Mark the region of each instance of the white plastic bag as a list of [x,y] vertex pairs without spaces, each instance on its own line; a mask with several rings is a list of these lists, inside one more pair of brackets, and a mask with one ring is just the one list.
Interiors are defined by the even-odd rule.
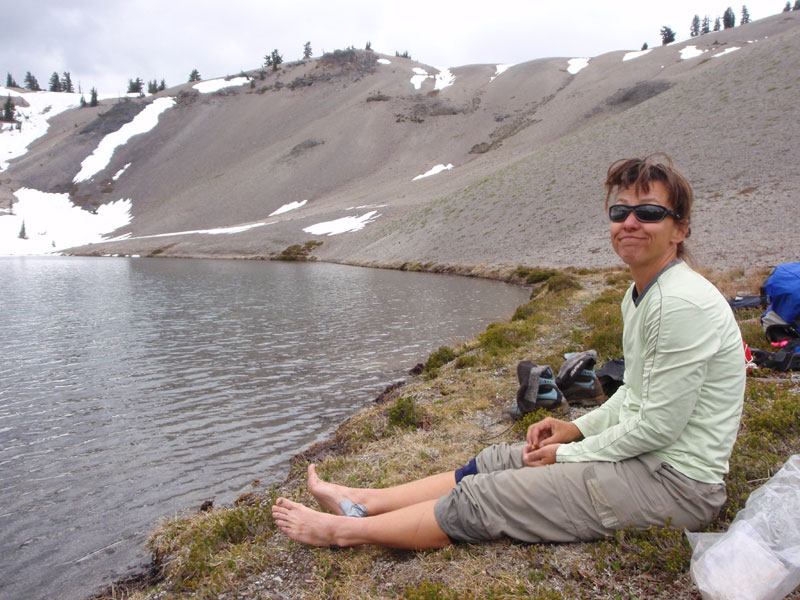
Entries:
[[769,481],[750,495],[745,506],[737,515],[726,533],[686,533],[693,550],[690,569],[692,578],[705,600],[779,600],[793,591],[800,583],[800,455],[793,455]]

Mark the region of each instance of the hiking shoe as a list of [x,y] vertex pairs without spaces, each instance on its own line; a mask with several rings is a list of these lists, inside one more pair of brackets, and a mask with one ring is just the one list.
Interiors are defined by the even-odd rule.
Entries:
[[586,407],[599,405],[606,399],[601,383],[594,370],[597,358],[597,352],[592,350],[582,352],[568,353],[564,355],[565,361],[560,370],[556,381],[568,402]]
[[604,402],[606,399],[601,383],[594,370],[585,369],[580,371],[577,375],[562,388],[562,392],[570,404],[586,407],[596,406]]
[[517,368],[517,373],[520,384],[516,397],[516,404],[503,410],[503,416],[507,418],[516,419],[540,407],[552,410],[566,404],[563,395],[556,384],[553,372],[549,366],[540,367],[530,361],[521,361]]
[[555,379],[553,372],[547,365],[540,375],[538,391],[536,398],[536,407],[542,407],[551,410],[555,409],[565,404],[564,395],[557,385]]

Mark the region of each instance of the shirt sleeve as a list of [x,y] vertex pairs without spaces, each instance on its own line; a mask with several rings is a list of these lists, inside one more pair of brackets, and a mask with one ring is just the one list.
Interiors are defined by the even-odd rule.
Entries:
[[622,387],[608,402],[615,402],[608,408],[611,413],[616,407],[619,418],[615,424],[609,414],[592,417],[593,412],[577,420],[576,424],[586,437],[581,441],[561,445],[557,452],[557,462],[618,461],[663,448],[676,440],[686,426],[698,398],[707,370],[708,360],[719,350],[720,342],[716,331],[708,322],[700,308],[682,298],[664,297],[650,307],[642,323],[643,361],[641,400],[625,397],[632,394],[632,389]]

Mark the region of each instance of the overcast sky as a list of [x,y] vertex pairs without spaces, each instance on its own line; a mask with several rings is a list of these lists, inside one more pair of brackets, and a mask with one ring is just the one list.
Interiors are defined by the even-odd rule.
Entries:
[[[361,49],[369,40],[374,51],[391,55],[407,50],[415,60],[438,68],[480,63],[517,63],[544,57],[590,57],[614,50],[639,50],[645,41],[652,47],[660,44],[659,28],[670,25],[679,40],[688,38],[693,15],[709,15],[712,21],[731,5],[739,25],[742,4],[730,5],[721,0],[664,0],[658,3],[639,0],[575,0],[568,2],[525,0],[406,0],[390,3],[379,0],[270,0],[266,2],[253,0],[35,0],[15,3],[4,13],[0,41],[0,78],[9,71],[21,86],[26,72],[30,70],[44,89],[52,73],[70,71],[73,82],[87,92],[93,85],[103,93],[125,92],[129,78],[141,77],[144,81],[164,78],[169,87],[186,81],[191,70],[197,68],[205,80],[262,66],[264,55],[277,48],[287,62],[302,57],[303,43],[310,42],[314,56],[351,45]],[[786,0],[751,0],[747,5],[752,21],[781,12]]]

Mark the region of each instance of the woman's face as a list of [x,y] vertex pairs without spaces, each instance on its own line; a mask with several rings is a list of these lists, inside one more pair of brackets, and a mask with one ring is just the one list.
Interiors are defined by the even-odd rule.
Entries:
[[[686,227],[669,216],[656,223],[644,223],[637,220],[633,212],[630,212],[625,220],[619,223],[611,222],[610,229],[612,246],[621,259],[632,268],[662,267],[677,257],[677,246],[686,236]],[[648,192],[636,193],[633,187],[622,189],[617,193],[615,203],[633,206],[641,204],[658,204],[671,209],[666,188],[661,182],[651,182]]]

